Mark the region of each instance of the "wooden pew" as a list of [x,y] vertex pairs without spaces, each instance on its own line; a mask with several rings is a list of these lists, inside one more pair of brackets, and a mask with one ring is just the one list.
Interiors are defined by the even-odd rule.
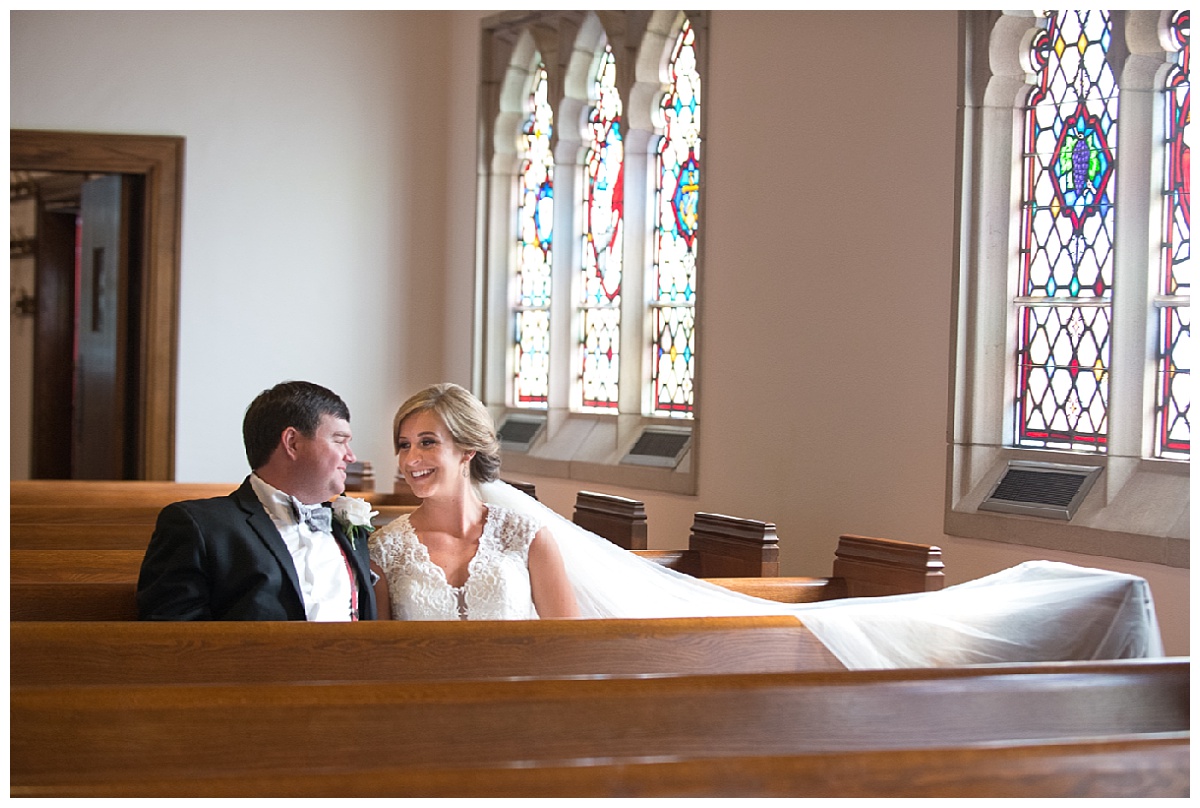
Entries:
[[696,577],[763,577],[779,575],[779,548],[775,525],[769,522],[701,512],[695,514],[687,549],[655,551],[647,550],[647,520],[644,503],[630,498],[590,491],[581,491],[577,495],[572,522],[626,549],[637,551],[663,565]]
[[134,621],[138,620],[136,581],[60,581],[14,582],[10,584],[10,621]]
[[[241,482],[187,483],[166,481],[38,480],[12,480],[10,484],[10,509],[24,521],[33,521],[34,509],[111,509],[132,508],[138,514],[148,510],[155,513],[167,504],[178,501],[227,495],[238,488]],[[377,494],[372,489],[348,488],[346,495],[365,498],[373,502]],[[360,473],[354,481],[356,485],[363,483],[364,475]],[[366,462],[367,476],[373,476]]]
[[968,747],[729,757],[668,761],[504,766],[406,767],[398,763],[355,772],[294,771],[289,773],[224,776],[218,771],[205,776],[139,780],[120,779],[44,786],[11,786],[11,797],[292,798],[599,798],[603,797],[676,798],[1050,798],[1181,798],[1190,796],[1190,733],[1165,733],[1104,739],[1045,742],[1004,742]]
[[[133,796],[145,788],[202,788],[207,778],[285,780],[296,774],[318,772],[325,775],[394,771],[387,789],[394,796],[406,794],[404,774],[420,768],[585,768],[591,763],[634,766],[653,761],[688,761],[699,765],[746,757],[759,759],[756,770],[769,774],[768,757],[988,749],[995,745],[1182,739],[1190,729],[1188,660],[1127,660],[1118,662],[1052,663],[899,671],[855,671],[557,680],[537,679],[463,682],[242,684],[232,685],[13,686],[10,695],[10,782],[14,794],[93,793],[92,788],[120,789]],[[1187,767],[1177,753],[1167,767],[1175,789]],[[445,796],[456,795],[456,783],[447,782]]]
[[746,577],[777,576],[779,572],[779,551],[775,525],[769,522],[700,512],[695,514],[686,550],[648,551],[647,546],[647,518],[643,502],[629,498],[589,491],[581,491],[577,495],[572,522],[626,549],[640,552],[664,566],[698,577]]
[[297,681],[442,681],[479,679],[783,672],[845,669],[795,617],[772,616],[627,620],[548,621],[390,621],[343,624],[292,622],[14,622],[10,624],[10,682],[11,686],[85,684],[260,683]]
[[572,520],[577,525],[608,540],[625,549],[639,551],[647,550],[647,520],[644,503],[633,499],[591,491],[580,491],[577,495]]
[[[10,619],[52,621],[75,620],[136,620],[135,587],[144,549],[67,549],[15,549],[10,552]],[[738,592],[780,602],[801,603],[851,597],[893,594],[941,589],[943,578],[940,550],[888,540],[854,536],[842,536],[835,556],[834,575],[828,578],[786,577],[710,578],[710,582]],[[655,551],[634,551],[654,558]]]
[[[118,480],[40,480],[10,480],[10,508],[72,506],[78,508],[144,507],[159,508],[176,501],[227,495],[237,489],[242,481],[194,483],[166,481]],[[360,485],[374,479],[369,463],[363,463],[360,472],[348,474],[348,484]],[[370,500],[377,493],[368,488],[348,487],[347,495],[364,497]]]
[[[22,550],[57,549],[88,549],[99,550],[146,549],[162,506],[101,506],[67,507],[15,506],[10,509],[10,539],[12,548]],[[371,521],[377,526],[384,525],[401,515],[412,511],[414,506],[384,506],[373,506],[379,513]]]
[[10,552],[9,579],[11,584],[22,584],[68,582],[96,582],[117,583],[136,582],[144,554],[144,549],[51,549],[15,549]]
[[803,603],[851,597],[868,597],[941,590],[944,585],[944,568],[939,547],[886,539],[845,534],[839,537],[831,576],[827,578],[761,577],[707,578],[710,582],[753,596],[782,602]]
[[347,465],[345,487],[348,493],[361,494],[368,497],[375,491],[375,477],[371,461],[358,461]]
[[[58,564],[41,579],[26,567],[20,574],[20,580],[10,581],[10,621],[118,621],[138,619],[136,600],[136,566],[129,572],[96,572],[111,565],[102,561],[90,567],[93,572],[70,573],[68,564]],[[843,591],[835,582],[831,588],[829,579],[797,578],[778,578],[772,580],[772,588],[764,589],[759,585],[763,579],[709,579],[714,583],[729,589],[784,602],[812,602]],[[71,553],[76,551],[39,550],[30,552],[53,554]],[[98,551],[96,552],[135,553],[140,567],[140,551]]]
[[241,482],[185,483],[167,481],[34,480],[11,480],[10,485],[10,507],[17,508],[30,506],[41,507],[73,506],[78,508],[99,507],[162,506],[178,500],[225,495],[236,489]]
[[503,481],[526,494],[528,496],[536,500],[537,499],[536,486],[535,484],[530,482],[512,479],[510,480],[503,480]]
[[[943,588],[944,578],[940,547],[847,534],[840,537],[831,579],[801,589],[783,581],[773,584],[764,580],[779,575],[779,552],[776,526],[769,522],[704,512],[696,512],[686,550],[647,550],[647,520],[643,502],[599,492],[581,491],[577,496],[572,522],[662,565],[698,577],[723,580],[714,582],[768,599],[805,602],[836,597],[857,597],[937,590]],[[753,578],[765,579],[756,583]]]

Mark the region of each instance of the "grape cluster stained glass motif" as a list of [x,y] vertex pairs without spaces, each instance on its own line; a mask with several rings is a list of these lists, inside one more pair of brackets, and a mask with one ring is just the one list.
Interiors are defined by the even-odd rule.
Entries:
[[529,114],[522,127],[518,149],[520,164],[517,180],[518,212],[517,258],[514,282],[516,294],[513,319],[515,356],[513,362],[514,403],[520,407],[545,408],[548,403],[550,340],[550,306],[553,221],[553,182],[554,162],[551,146],[553,111],[548,99],[547,71],[540,62],[533,76],[533,87],[527,99]]
[[1163,101],[1165,114],[1164,221],[1161,292],[1165,303],[1159,310],[1159,353],[1157,394],[1157,456],[1166,458],[1187,460],[1190,456],[1190,307],[1187,302],[1190,295],[1190,111],[1190,11],[1179,11],[1173,15],[1169,32],[1178,54],[1177,61],[1168,74]]
[[580,377],[583,408],[612,410],[618,407],[621,284],[622,280],[624,147],[621,130],[622,104],[616,82],[616,66],[611,46],[606,46],[592,82],[591,101],[584,137],[587,146],[584,167],[583,197],[584,215],[580,316],[582,359]]
[[1107,436],[1110,343],[1118,91],[1107,56],[1111,40],[1111,22],[1106,12],[1091,9],[1053,13],[1033,39],[1031,57],[1037,79],[1026,104],[1020,284],[1016,303],[1018,330],[1016,444],[1022,446],[1104,452]]
[[657,152],[656,225],[654,248],[655,268],[652,373],[653,406],[655,414],[690,418],[694,408],[696,259],[699,224],[700,139],[700,77],[696,68],[695,35],[686,20],[678,36],[669,65],[670,84],[661,106],[665,127]]

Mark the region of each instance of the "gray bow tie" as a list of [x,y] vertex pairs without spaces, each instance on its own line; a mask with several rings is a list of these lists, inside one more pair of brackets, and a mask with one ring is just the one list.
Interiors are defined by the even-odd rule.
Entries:
[[322,503],[313,506],[305,505],[292,497],[293,510],[298,521],[306,524],[314,531],[326,533],[331,533],[331,510]]

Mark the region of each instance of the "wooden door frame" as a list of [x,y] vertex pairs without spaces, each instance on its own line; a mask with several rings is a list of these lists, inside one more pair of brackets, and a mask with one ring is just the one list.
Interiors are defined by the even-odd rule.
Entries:
[[184,138],[178,137],[10,129],[10,169],[131,174],[144,176],[145,210],[143,257],[143,288],[139,316],[143,340],[137,365],[141,380],[138,405],[139,478],[154,480],[174,480],[174,464],[178,340],[178,326]]

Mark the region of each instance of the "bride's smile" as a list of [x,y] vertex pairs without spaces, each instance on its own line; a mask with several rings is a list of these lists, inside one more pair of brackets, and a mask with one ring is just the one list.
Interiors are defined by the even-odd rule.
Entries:
[[441,418],[435,412],[425,411],[411,414],[400,426],[396,442],[399,467],[414,494],[423,499],[433,495],[460,494],[462,489],[469,481],[467,475],[463,473],[471,453],[465,453],[457,446]]

